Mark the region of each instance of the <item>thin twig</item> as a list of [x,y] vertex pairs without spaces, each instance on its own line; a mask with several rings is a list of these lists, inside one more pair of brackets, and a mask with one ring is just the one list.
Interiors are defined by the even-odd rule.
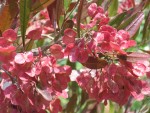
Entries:
[[125,112],[123,113],[127,113],[128,111],[129,106],[130,108],[130,104],[132,100],[132,96],[130,96],[128,101],[125,107]]
[[1,66],[0,65],[0,69],[4,71],[8,76],[11,80],[13,84],[17,82],[15,80],[10,73]]

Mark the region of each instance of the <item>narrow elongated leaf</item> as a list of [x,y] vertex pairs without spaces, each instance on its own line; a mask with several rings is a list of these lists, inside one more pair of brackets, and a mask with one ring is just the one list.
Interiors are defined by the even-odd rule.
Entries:
[[7,4],[5,5],[2,4],[0,11],[0,31],[2,32],[9,28],[10,28],[14,18],[15,18],[18,13],[18,9],[17,0],[9,1],[11,0],[7,1]]
[[143,33],[142,39],[143,44],[144,43],[149,40],[150,40],[149,38],[150,36],[150,10],[149,12],[146,19],[143,30],[142,35]]
[[75,93],[70,99],[70,100],[67,105],[66,109],[66,113],[74,113],[74,110],[76,105],[77,99],[77,95]]
[[139,28],[144,18],[144,14],[142,13],[143,12],[139,13],[135,19],[125,28],[126,32],[127,30],[129,34],[131,38],[132,37],[135,35]]
[[135,19],[139,11],[140,12],[141,12],[144,6],[145,2],[142,2],[141,4],[129,10],[118,15],[112,19],[109,23],[111,25],[119,29],[123,29]]
[[[45,8],[51,4],[55,1],[57,0],[35,0],[33,1],[32,2],[32,11],[37,12]],[[32,0],[30,0],[30,1],[31,1]]]
[[124,29],[136,18],[137,14],[136,14],[132,16],[126,20],[121,23],[117,28],[118,30],[123,29]]
[[125,61],[132,62],[142,61],[146,61],[150,59],[150,55],[149,54],[134,52],[130,53],[126,54],[128,55],[117,55],[118,58]]
[[109,105],[110,109],[109,107],[109,113],[114,113],[115,112],[115,108],[114,104],[110,101],[109,100]]
[[56,15],[57,13],[56,17],[58,28],[60,27],[59,24],[60,17],[64,12],[64,0],[57,0],[56,7]]
[[150,0],[145,0],[145,4],[144,9],[150,7]]
[[64,0],[64,6],[65,10],[68,10],[69,8],[69,6],[71,2],[71,0]]
[[117,28],[124,19],[127,13],[128,12],[124,12],[114,17],[109,23],[109,25],[113,26],[113,27]]
[[150,51],[148,50],[139,49],[142,51],[148,54],[150,54]]
[[70,4],[66,12],[66,13],[72,11],[75,7],[77,4],[77,2],[74,2],[70,3]]
[[132,20],[137,13],[142,11],[144,6],[146,3],[144,0],[143,2],[131,9],[125,12],[127,13],[125,17],[124,18],[123,22],[121,23],[124,23],[128,21],[128,20]]
[[20,5],[19,3],[20,7],[20,18],[21,32],[22,38],[23,46],[25,49],[25,38],[26,30],[29,19],[31,8],[31,0],[20,0]]
[[54,1],[54,2],[47,7],[47,12],[48,10],[49,17],[56,32],[56,8],[57,0]]
[[108,9],[108,12],[109,16],[113,16],[117,14],[118,8],[118,0],[112,0],[112,1]]
[[[91,106],[95,105],[96,103],[96,101],[91,99],[87,99],[85,103],[82,105],[78,111],[78,113],[88,113],[86,112],[91,111]],[[93,112],[92,111],[92,113],[93,113]],[[94,111],[94,113],[95,113],[95,112]]]
[[77,20],[77,32],[79,39],[80,37],[80,28],[81,18],[83,6],[85,0],[80,0],[79,7],[78,7]]
[[48,90],[44,89],[46,90],[42,90],[36,87],[36,91],[42,95],[42,97],[48,101],[51,101],[53,97],[52,96],[51,94]]

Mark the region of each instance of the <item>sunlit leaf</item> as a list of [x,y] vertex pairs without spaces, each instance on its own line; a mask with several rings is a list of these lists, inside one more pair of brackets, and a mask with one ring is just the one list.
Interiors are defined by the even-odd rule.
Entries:
[[143,34],[142,39],[143,44],[144,43],[149,40],[150,40],[149,38],[150,36],[150,10],[149,12],[145,21],[145,22],[142,34]]
[[64,0],[64,6],[65,10],[68,10],[69,8],[69,6],[71,2],[71,0]]
[[124,29],[136,18],[137,14],[136,14],[132,16],[126,20],[125,20],[116,28],[119,29]]
[[45,8],[49,5],[53,3],[53,2],[57,0],[33,0],[35,1],[31,1],[33,2],[32,5],[32,10],[30,10],[36,12],[41,10]]
[[131,53],[126,54],[128,55],[117,55],[118,58],[122,60],[124,60],[130,62],[144,61],[149,60],[150,59],[150,55],[145,53],[131,52]]
[[108,12],[109,16],[113,16],[117,14],[118,8],[118,0],[112,0],[110,5],[108,9]]
[[2,32],[11,27],[13,20],[17,15],[18,13],[18,9],[17,0],[9,1],[11,0],[9,0],[7,4],[5,6],[4,4],[2,8],[1,6],[0,13],[0,31]]
[[30,40],[26,45],[26,46],[25,50],[29,51],[30,50],[33,48],[34,44],[34,40]]
[[127,12],[124,12],[114,17],[109,23],[109,25],[116,27],[118,27],[122,21],[123,21],[126,16]]
[[41,40],[38,40],[36,44],[38,46],[36,47],[41,47],[44,43],[44,39],[39,39]]
[[126,32],[127,30],[130,36],[131,37],[135,35],[139,28],[144,18],[144,14],[142,12],[140,13],[139,13],[135,19],[125,28]]
[[36,87],[37,92],[41,94],[43,98],[49,101],[53,100],[52,99],[52,96],[50,92],[49,91],[45,89],[46,90],[42,90]]

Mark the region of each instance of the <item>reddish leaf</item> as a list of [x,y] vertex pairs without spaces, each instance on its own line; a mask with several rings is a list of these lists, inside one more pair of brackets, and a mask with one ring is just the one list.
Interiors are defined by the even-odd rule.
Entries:
[[75,7],[77,4],[77,2],[72,2],[69,6],[69,7],[67,11],[68,12],[72,11]]
[[60,17],[64,12],[64,1],[62,0],[57,0],[56,7],[56,18],[58,27],[59,29],[59,21]]
[[62,109],[61,104],[59,99],[57,99],[53,100],[50,104],[50,109],[51,113],[57,113],[61,111],[62,111]]
[[137,16],[126,28],[125,27],[126,32],[127,30],[130,35],[130,37],[134,36],[138,30],[144,18],[144,15],[141,11]]
[[117,55],[118,58],[122,60],[125,60],[131,62],[142,61],[149,60],[150,59],[150,55],[149,54],[134,52],[130,53],[126,54],[128,55]]
[[106,60],[102,59],[96,58],[89,56],[88,60],[84,63],[81,63],[86,67],[92,69],[97,69],[104,68],[108,63]]
[[74,22],[72,20],[69,20],[65,21],[65,22],[63,26],[63,30],[68,29],[66,28],[71,28],[72,29],[74,25]]
[[131,62],[135,61],[139,60],[138,61],[140,60],[144,61],[142,60],[146,60],[150,59],[150,55],[148,54],[142,53],[135,52],[131,53],[127,55],[127,60],[129,61],[133,61]]
[[66,45],[70,43],[74,43],[75,41],[76,32],[73,30],[69,28],[64,31],[64,35],[62,39],[63,41]]
[[41,33],[42,35],[42,28],[38,26],[33,26],[35,25],[31,26],[27,29],[26,33],[27,35],[27,37],[28,39],[37,40],[42,38]]
[[47,7],[48,12],[49,16],[50,19],[55,30],[56,30],[56,6],[57,0],[54,1],[54,2]]
[[10,28],[11,24],[12,24],[13,20],[16,16],[18,12],[18,9],[17,0],[12,0],[14,1],[9,0],[7,1],[8,3],[1,9],[0,14],[0,31],[2,32],[9,28]]
[[4,31],[2,35],[2,36],[10,42],[14,42],[15,41],[17,37],[17,33],[13,30],[11,29],[7,29],[9,30]]
[[51,101],[52,100],[52,96],[50,91],[45,89],[46,90],[42,90],[38,88],[36,88],[37,92],[41,94],[43,98],[47,100],[47,101]]
[[128,11],[127,10],[127,14],[124,20],[125,21],[126,21],[131,17],[138,13],[139,12],[141,12],[143,7],[144,7],[144,6],[146,2],[146,0],[144,1],[132,9]]
[[77,19],[77,32],[79,39],[80,37],[80,28],[81,18],[83,6],[85,0],[80,0],[80,3],[78,8]]
[[90,2],[84,1],[82,12],[81,19],[81,21],[87,17],[88,16],[88,12],[87,14],[88,10],[88,7],[93,3],[97,3],[99,1],[97,0],[93,0]]
[[49,5],[53,3],[53,2],[57,0],[32,0],[32,11],[36,12],[41,10],[45,8]]
[[63,54],[61,45],[57,44],[52,45],[50,48],[50,52],[53,53],[51,54],[55,56],[55,58],[59,59],[64,57],[64,54]]

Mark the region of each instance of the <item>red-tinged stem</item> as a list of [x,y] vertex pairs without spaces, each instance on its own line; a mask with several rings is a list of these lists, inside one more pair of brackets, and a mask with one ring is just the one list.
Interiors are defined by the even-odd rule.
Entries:
[[131,100],[132,102],[132,97],[130,96],[128,101],[125,107],[125,112],[123,113],[128,113],[128,109],[130,106]]
[[8,76],[11,80],[13,84],[16,82],[15,80],[10,73],[1,66],[0,69],[4,71]]

